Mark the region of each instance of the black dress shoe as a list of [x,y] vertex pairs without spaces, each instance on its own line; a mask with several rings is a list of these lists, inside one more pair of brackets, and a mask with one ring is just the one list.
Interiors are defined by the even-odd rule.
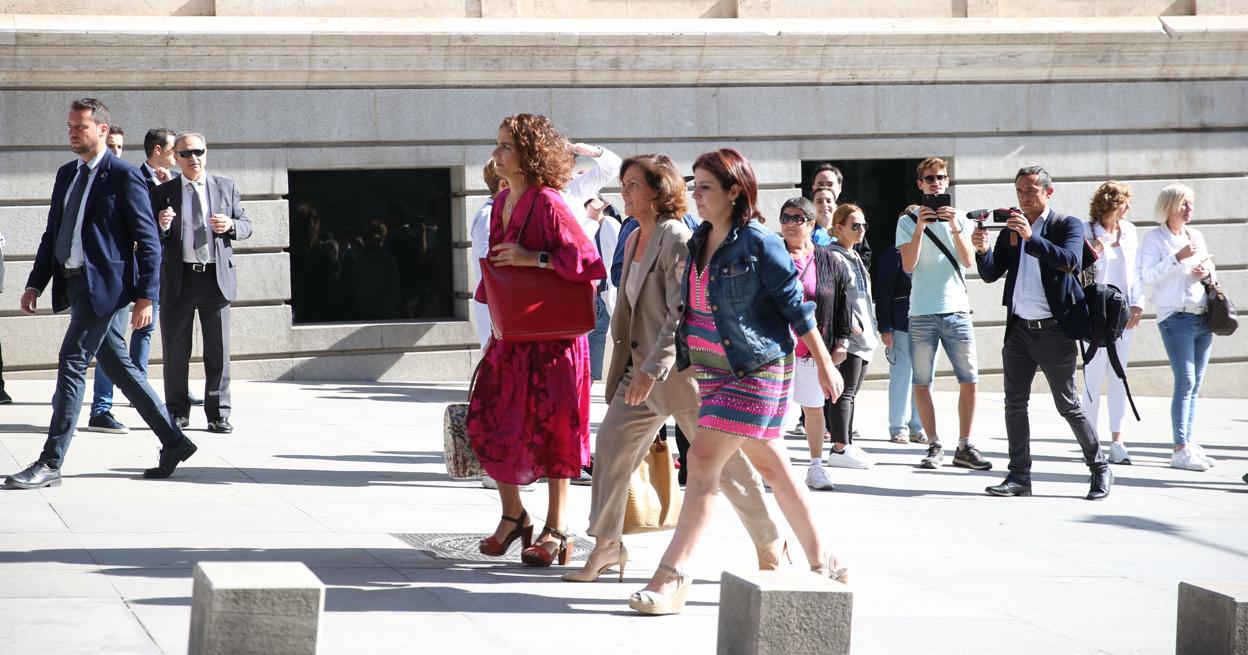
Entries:
[[189,393],[188,396],[189,403],[194,406],[202,406],[204,403],[204,399],[192,393]]
[[175,424],[181,429],[189,427],[189,418],[175,415],[171,415],[171,421]]
[[222,418],[215,421],[210,421],[207,426],[207,430],[210,432],[222,434],[228,434],[233,432],[233,428],[227,419]]
[[143,474],[144,478],[153,479],[161,479],[170,477],[178,465],[191,457],[197,450],[197,446],[189,439],[184,437],[180,445],[170,448],[162,448],[159,457],[159,465],[154,468],[146,469]]
[[1022,497],[1032,496],[1032,490],[1029,482],[1021,482],[1014,478],[1007,477],[1003,482],[997,485],[986,487],[985,491],[991,495],[1005,497],[1015,496]]
[[7,487],[21,489],[35,489],[45,487],[59,486],[61,482],[59,470],[50,467],[42,461],[37,461],[21,472],[6,477],[4,481]]
[[1113,472],[1107,467],[1100,471],[1093,471],[1091,479],[1090,490],[1085,498],[1088,500],[1101,500],[1105,498],[1109,495],[1113,480]]

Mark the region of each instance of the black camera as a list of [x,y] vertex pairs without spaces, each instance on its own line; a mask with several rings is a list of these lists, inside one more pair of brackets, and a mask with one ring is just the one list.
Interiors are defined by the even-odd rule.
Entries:
[[1021,213],[1020,209],[1015,207],[1015,208],[1004,209],[1000,208],[992,210],[993,223],[1007,223],[1013,213]]
[[[951,195],[946,193],[940,194],[924,194],[921,205],[935,211],[942,207],[952,206],[952,202]],[[929,218],[927,222],[935,222],[943,219],[935,218]]]

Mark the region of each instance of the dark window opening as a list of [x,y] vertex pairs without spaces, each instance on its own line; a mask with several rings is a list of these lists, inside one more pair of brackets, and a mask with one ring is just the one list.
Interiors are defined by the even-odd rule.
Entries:
[[910,159],[848,160],[811,160],[802,162],[802,194],[809,199],[815,170],[822,163],[829,162],[838,167],[844,174],[841,194],[837,203],[853,203],[862,207],[868,223],[867,240],[873,253],[882,253],[895,246],[895,233],[898,217],[908,205],[920,203],[922,196],[916,184],[916,168],[923,158]]
[[450,169],[390,169],[345,171],[289,171],[290,243],[293,321],[298,324],[344,321],[447,318],[454,317],[452,259]]

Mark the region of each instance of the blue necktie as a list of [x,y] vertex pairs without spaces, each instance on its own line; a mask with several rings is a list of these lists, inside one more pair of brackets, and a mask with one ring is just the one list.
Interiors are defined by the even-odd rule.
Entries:
[[55,252],[56,259],[64,266],[70,257],[73,237],[91,169],[85,163],[80,165],[78,175],[71,189],[58,229]]

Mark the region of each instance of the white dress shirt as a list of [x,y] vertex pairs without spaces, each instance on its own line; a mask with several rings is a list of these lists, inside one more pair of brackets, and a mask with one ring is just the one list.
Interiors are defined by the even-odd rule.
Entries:
[[[480,259],[488,257],[490,223],[493,204],[493,198],[487,198],[483,205],[476,211],[470,222],[470,236],[473,261],[472,265],[476,271],[476,283],[480,284],[481,274]],[[473,301],[473,306],[475,311],[473,317],[481,348],[484,349],[492,333],[491,321],[487,304]]]
[[[85,265],[85,254],[83,250],[81,234],[83,219],[92,187],[96,177],[95,173],[107,150],[107,149],[101,151],[98,155],[86,164],[89,170],[86,184],[77,215],[73,218],[75,225],[73,230],[69,257],[63,265],[67,268],[79,268]],[[73,178],[66,194],[63,210],[67,207],[70,195],[82,172],[78,171]],[[76,163],[76,167],[80,167],[82,163]],[[63,216],[62,220],[68,218]]]
[[[202,214],[206,227],[211,213],[211,209],[206,189],[207,175],[203,175],[200,180],[193,182],[189,178],[182,177],[182,242],[183,262],[188,263],[198,263],[194,245],[194,224],[192,202],[199,203],[202,210]],[[211,244],[211,228],[208,226],[209,234],[208,263],[213,263],[215,258]]]
[[569,208],[588,238],[593,239],[599,227],[598,223],[587,216],[584,205],[589,200],[597,195],[600,190],[613,180],[617,180],[622,162],[620,157],[606,148],[601,148],[602,152],[595,160],[595,165],[574,177],[560,192]]
[[[1025,242],[1020,242],[1020,260],[1012,298],[1012,309],[1014,314],[1026,320],[1039,320],[1051,318],[1052,312],[1044,292],[1040,272],[1040,264],[1038,259],[1026,252]],[[1047,208],[1031,226],[1033,234],[1043,234],[1044,228],[1052,213],[1051,209]]]
[[[1189,225],[1178,235],[1174,235],[1164,224],[1149,232],[1141,241],[1137,266],[1139,278],[1146,289],[1150,301],[1155,308],[1158,322],[1163,321],[1175,312],[1204,313],[1207,309],[1207,294],[1199,278],[1190,273],[1203,260],[1204,265],[1216,279],[1213,260],[1208,258],[1208,250],[1202,234],[1195,228]],[[1175,257],[1176,253],[1189,243],[1189,236],[1196,244],[1196,253],[1180,262]]]
[[1127,221],[1119,221],[1118,246],[1113,245],[1113,235],[1100,225],[1092,223],[1084,223],[1085,237],[1092,242],[1099,241],[1103,244],[1103,248],[1093,267],[1096,283],[1114,285],[1122,291],[1130,307],[1144,308],[1144,298],[1136,264],[1139,242],[1136,226]]

